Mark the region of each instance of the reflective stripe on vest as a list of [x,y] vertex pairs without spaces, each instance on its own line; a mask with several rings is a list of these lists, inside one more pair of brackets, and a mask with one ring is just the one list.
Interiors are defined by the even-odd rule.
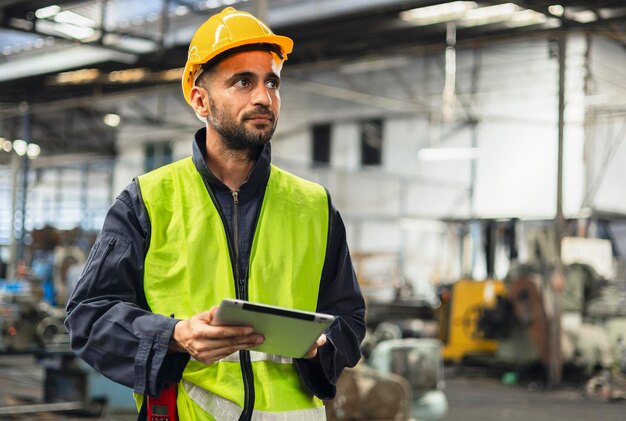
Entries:
[[[235,298],[235,282],[226,231],[219,213],[191,159],[186,158],[139,177],[140,190],[151,222],[151,238],[145,260],[144,289],[147,301],[153,312],[182,319],[208,310],[225,298]],[[327,196],[322,186],[301,179],[272,166],[260,211],[251,249],[248,279],[248,295],[250,301],[315,312],[326,249],[329,221]],[[302,384],[294,365],[281,360],[257,357],[252,363],[255,389],[255,409],[272,413],[322,407],[322,402],[310,394]],[[207,365],[191,359],[183,374],[183,379],[242,407],[244,400],[244,389],[238,357],[230,356],[218,362]]]
[[[188,396],[201,408],[215,419],[221,421],[237,421],[243,409],[234,403],[189,382],[184,381],[183,385]],[[271,412],[254,410],[251,421],[320,421],[326,420],[325,407],[320,407],[278,412]]]
[[[288,357],[271,354],[255,351],[250,351],[250,357],[252,362],[263,361],[270,361],[279,364],[293,364],[292,358]],[[220,362],[240,362],[239,352],[235,352],[222,359],[221,358]]]

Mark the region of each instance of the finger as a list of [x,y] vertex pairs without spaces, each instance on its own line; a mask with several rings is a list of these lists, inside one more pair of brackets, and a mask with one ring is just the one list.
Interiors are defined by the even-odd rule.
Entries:
[[317,346],[314,346],[314,347],[310,349],[308,353],[302,358],[306,359],[310,359],[314,358],[317,354]]
[[207,330],[207,337],[216,339],[221,338],[227,338],[241,336],[245,336],[249,335],[253,333],[253,328],[249,326],[210,326]]
[[325,334],[321,334],[319,338],[317,339],[316,343],[317,347],[320,347],[326,344],[327,342],[327,338]]
[[238,351],[250,349],[259,344],[259,338],[257,341],[252,343],[244,343],[222,346],[217,348],[213,348],[209,350],[198,352],[194,356],[195,359],[204,363],[212,363],[228,356]]
[[263,343],[264,339],[261,335],[252,334],[252,335],[233,336],[225,338],[207,339],[197,343],[196,349],[200,352],[206,352],[217,349],[223,348],[227,348],[235,346],[245,346],[252,347]]
[[207,339],[204,345],[206,349],[213,349],[226,348],[230,346],[248,345],[253,346],[259,345],[263,343],[264,339],[261,335],[253,334],[249,335],[232,336],[224,338]]

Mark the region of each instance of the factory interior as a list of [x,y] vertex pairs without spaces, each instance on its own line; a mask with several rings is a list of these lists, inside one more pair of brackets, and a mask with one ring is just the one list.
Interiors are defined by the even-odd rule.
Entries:
[[324,402],[327,420],[625,420],[626,409],[626,145],[626,44],[626,2],[622,0],[519,0],[497,1],[353,0],[0,0],[0,420],[135,420],[138,414],[131,389],[105,377],[73,353],[65,324],[67,301],[80,278],[110,206],[134,178],[191,155],[193,134],[204,125],[182,96],[181,83],[191,37],[205,20],[229,6],[252,13],[268,24],[274,33],[291,37],[295,47],[282,68],[280,121],[271,140],[273,165],[325,186],[342,218],[356,276],[366,304],[366,332],[360,362],[340,375],[335,398]]

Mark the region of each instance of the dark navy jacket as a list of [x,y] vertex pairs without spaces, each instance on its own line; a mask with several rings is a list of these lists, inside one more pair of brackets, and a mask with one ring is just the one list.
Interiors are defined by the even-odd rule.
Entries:
[[[157,394],[165,383],[180,380],[190,355],[181,353],[167,354],[169,341],[177,319],[151,313],[146,301],[143,288],[144,257],[149,246],[150,223],[136,179],[118,197],[106,216],[102,230],[92,249],[84,270],[68,303],[66,325],[70,333],[72,350],[101,373],[115,381],[134,389],[139,394]],[[359,347],[365,332],[364,316],[365,306],[353,269],[346,241],[345,227],[339,213],[331,206],[329,239],[319,292],[317,311],[338,316],[327,334],[329,343],[319,349],[318,355],[312,360],[296,359],[295,363],[306,387],[322,400],[332,399],[336,393],[335,384],[344,367],[356,365],[360,357]],[[240,267],[246,274],[258,210],[261,204],[270,169],[270,143],[263,147],[247,180],[240,188],[238,198]],[[192,158],[197,169],[210,189],[227,224],[226,231],[233,239],[233,198],[229,189],[209,171],[205,163],[205,128],[196,133]]]

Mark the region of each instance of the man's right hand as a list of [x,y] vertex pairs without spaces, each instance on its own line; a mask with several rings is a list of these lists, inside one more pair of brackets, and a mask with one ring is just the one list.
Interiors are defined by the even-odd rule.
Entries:
[[237,351],[251,348],[264,342],[263,336],[254,333],[251,327],[239,326],[221,326],[211,325],[218,307],[213,307],[209,311],[198,314],[188,319],[182,320],[175,325],[169,347],[170,352],[187,352],[195,359],[206,364],[215,362]]

